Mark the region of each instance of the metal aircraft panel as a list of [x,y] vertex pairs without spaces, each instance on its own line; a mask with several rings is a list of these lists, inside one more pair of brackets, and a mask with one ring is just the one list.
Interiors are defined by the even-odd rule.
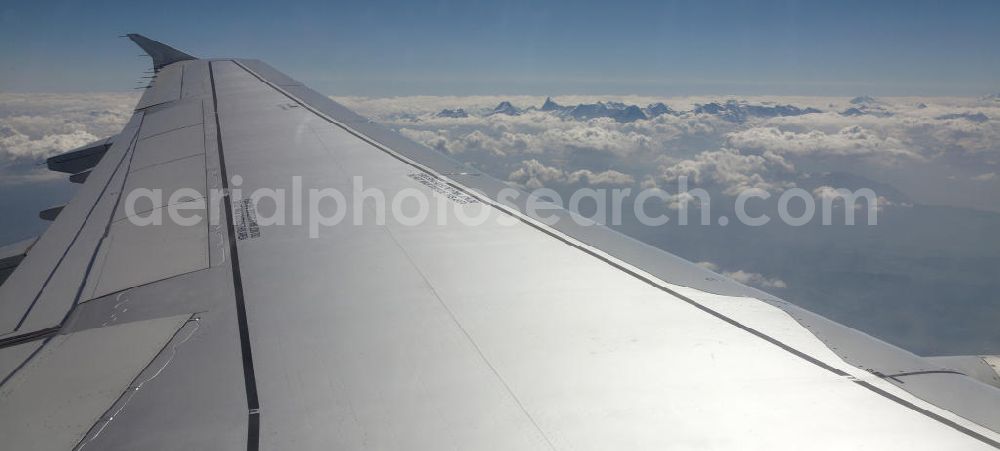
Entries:
[[184,63],[170,65],[157,71],[156,77],[152,79],[136,107],[136,109],[142,109],[169,102],[176,101],[181,97]]
[[143,119],[141,113],[135,115],[95,169],[93,174],[46,232],[33,247],[29,254],[5,283],[0,288],[0,335],[22,333],[59,325],[65,318],[72,305],[77,302],[80,288],[95,251],[99,248],[101,239],[113,213],[126,174],[122,164],[134,143],[134,137]]
[[[121,392],[160,351],[163,346],[186,320],[187,315],[137,322],[110,327],[92,329],[69,335],[62,335],[52,338],[41,351],[0,388],[0,437],[14,449],[27,450],[72,449],[94,423],[98,421]],[[91,351],[96,348],[103,352],[97,353]]]

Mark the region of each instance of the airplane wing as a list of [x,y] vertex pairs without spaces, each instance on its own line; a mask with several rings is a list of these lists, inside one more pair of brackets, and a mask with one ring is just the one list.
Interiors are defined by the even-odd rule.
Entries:
[[[986,449],[1000,447],[1000,390],[995,357],[924,359],[597,225],[580,224],[565,210],[532,211],[529,195],[381,127],[259,61],[246,59],[200,59],[138,35],[130,35],[152,57],[156,75],[121,133],[48,162],[83,184],[71,203],[48,214],[55,220],[38,241],[10,248],[0,259],[14,269],[0,288],[0,447],[13,450],[112,449],[513,449],[578,450],[697,448],[784,449]],[[450,220],[409,223],[418,214]],[[162,225],[144,223],[160,215]]]

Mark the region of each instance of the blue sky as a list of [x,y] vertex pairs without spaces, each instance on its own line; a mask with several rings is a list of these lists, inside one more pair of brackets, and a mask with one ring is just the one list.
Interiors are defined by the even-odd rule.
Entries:
[[489,94],[514,93],[558,95],[571,93],[683,95],[688,94],[908,95],[979,95],[1000,91],[1000,2],[797,2],[789,1],[667,2],[550,2],[490,1],[302,3],[200,2],[39,1],[6,3],[0,7],[0,91],[80,91],[129,89],[149,63],[130,42],[116,36],[137,31],[199,56],[258,57],[330,95]]

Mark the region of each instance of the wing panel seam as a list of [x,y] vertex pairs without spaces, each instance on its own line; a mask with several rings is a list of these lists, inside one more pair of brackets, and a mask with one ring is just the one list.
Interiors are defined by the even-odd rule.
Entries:
[[[75,233],[73,238],[68,245],[54,266],[22,316],[13,331],[18,331],[23,325],[36,305],[41,296],[70,251],[75,245],[78,239],[89,221],[91,216],[103,198],[107,190],[114,178],[118,173],[125,159],[130,153],[136,142],[144,115],[142,112],[137,113],[142,115],[139,119],[139,124],[136,125],[133,136],[130,141],[129,146],[124,153],[99,194],[89,209],[82,223]],[[83,278],[85,284],[86,277]],[[72,311],[72,307],[68,310]]]
[[223,197],[226,221],[228,229],[228,237],[239,331],[244,378],[248,408],[248,428],[247,447],[248,451],[256,451],[259,447],[260,408],[255,375],[243,287],[236,241],[235,230],[232,215],[232,203],[230,198],[227,171],[225,163],[217,93],[212,61],[209,61],[209,73],[212,90],[213,110],[216,127],[216,134],[221,178],[223,189],[226,193]]

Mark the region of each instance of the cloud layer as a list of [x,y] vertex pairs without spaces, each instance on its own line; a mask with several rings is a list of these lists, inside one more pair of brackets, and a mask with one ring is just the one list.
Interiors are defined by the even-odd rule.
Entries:
[[718,265],[711,262],[699,262],[696,264],[712,271],[719,273],[740,283],[751,286],[767,290],[788,288],[788,285],[783,280],[776,278],[770,278],[758,273],[750,272],[742,270],[728,271],[722,270]]
[[3,184],[27,182],[56,176],[38,166],[45,158],[111,135],[118,133],[131,115],[139,95],[131,93],[58,94],[23,93],[0,93],[0,179]]
[[[567,96],[554,99],[563,109],[541,112],[544,97],[519,96],[415,97],[386,98],[337,98],[348,106],[424,144],[476,164],[484,170],[523,186],[550,186],[586,184],[661,186],[669,191],[678,177],[685,176],[696,186],[734,197],[741,190],[754,188],[773,192],[795,186],[814,188],[808,179],[818,174],[845,172],[881,183],[900,183],[893,188],[907,191],[913,186],[915,200],[1000,211],[991,194],[1000,194],[995,174],[1000,171],[1000,102],[970,98],[871,98],[779,97],[731,98],[697,97],[676,98]],[[636,105],[645,118],[623,120],[618,116],[588,118],[570,113],[574,105],[588,106],[587,111],[609,107]],[[518,114],[493,113],[502,102],[510,102]],[[925,197],[926,185],[943,187],[938,193]],[[654,115],[652,106],[663,102],[667,112]],[[919,181],[909,174],[921,174]]]

